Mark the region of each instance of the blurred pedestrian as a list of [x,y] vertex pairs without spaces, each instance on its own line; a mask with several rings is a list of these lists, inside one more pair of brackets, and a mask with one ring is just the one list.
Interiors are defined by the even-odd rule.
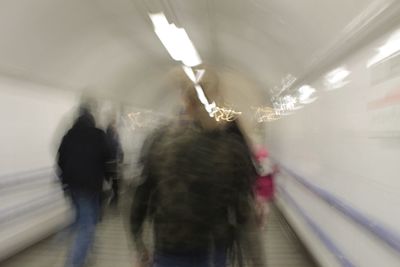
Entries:
[[[256,220],[252,187],[256,175],[248,148],[235,130],[229,130],[232,125],[227,122],[216,122],[206,111],[198,99],[194,87],[184,88],[185,109],[192,122],[183,124],[178,121],[159,128],[145,143],[141,157],[143,183],[136,189],[131,212],[131,228],[140,262],[144,265],[159,267],[179,266],[184,267],[204,267],[208,266],[223,267],[229,263],[243,266],[244,259],[248,259],[258,266],[264,266],[260,237],[256,232]],[[143,226],[146,219],[152,220],[155,239],[154,253],[150,252],[143,239]],[[206,95],[217,102],[218,87],[211,81],[202,83]]]
[[89,250],[93,244],[96,224],[98,219],[100,206],[100,196],[102,189],[103,181],[106,176],[106,164],[110,157],[110,152],[105,133],[101,130],[95,127],[95,120],[87,107],[80,107],[79,116],[72,127],[63,138],[58,151],[58,164],[60,171],[60,177],[63,184],[67,189],[70,194],[71,198],[76,210],[76,217],[74,226],[76,229],[76,236],[68,257],[67,262],[67,267],[79,267],[84,265]]
[[119,135],[117,130],[115,121],[112,121],[108,126],[106,132],[108,138],[111,151],[111,162],[110,166],[111,170],[110,169],[111,178],[110,180],[113,193],[111,200],[111,204],[118,204],[119,195],[120,173],[120,168],[122,163],[124,159],[124,155],[122,147],[120,142]]
[[270,210],[270,204],[273,200],[275,191],[274,177],[276,173],[276,166],[275,168],[270,160],[268,152],[265,148],[261,148],[257,150],[255,157],[257,161],[256,163],[258,167],[258,176],[256,180],[254,188],[256,197],[256,208],[258,220],[258,224],[262,229],[265,228]]

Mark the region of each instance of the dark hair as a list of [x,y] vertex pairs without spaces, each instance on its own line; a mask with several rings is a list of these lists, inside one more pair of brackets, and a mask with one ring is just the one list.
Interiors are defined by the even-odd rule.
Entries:
[[87,104],[83,104],[79,107],[78,116],[88,115],[90,114],[91,116],[91,112],[89,106]]
[[81,105],[79,108],[78,112],[78,116],[74,124],[74,127],[88,126],[93,127],[95,126],[95,121],[94,117],[90,111],[90,109],[85,105]]

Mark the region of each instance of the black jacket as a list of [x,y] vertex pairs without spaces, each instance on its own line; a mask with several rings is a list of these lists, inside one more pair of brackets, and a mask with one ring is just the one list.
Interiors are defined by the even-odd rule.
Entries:
[[95,128],[94,118],[90,114],[86,114],[79,117],[73,126],[63,138],[58,151],[58,165],[61,171],[60,175],[62,183],[67,185],[72,190],[79,190],[96,193],[101,193],[103,181],[107,174],[106,169],[106,163],[110,160],[111,156],[109,145],[105,134],[102,130]]

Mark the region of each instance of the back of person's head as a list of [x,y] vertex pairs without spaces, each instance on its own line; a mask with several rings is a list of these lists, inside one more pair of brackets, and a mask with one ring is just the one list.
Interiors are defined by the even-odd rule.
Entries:
[[98,104],[96,100],[93,96],[87,95],[83,95],[81,98],[80,103],[78,109],[78,117],[83,116],[90,114],[92,115],[96,112],[97,108],[97,104]]
[[[196,90],[195,85],[184,73],[180,85],[182,91],[183,99],[187,113],[191,118],[201,124],[205,129],[215,129],[226,130],[231,133],[237,134],[243,142],[249,145],[250,141],[248,136],[243,127],[243,118],[239,115],[231,121],[219,120],[218,122],[215,117],[210,117],[204,105],[200,100]],[[222,88],[223,84],[217,71],[210,67],[204,67],[205,72],[199,83],[209,103],[215,102],[217,108],[226,108],[226,102],[228,98],[225,94],[227,93],[226,88]]]
[[78,111],[78,116],[75,122],[74,127],[83,127],[81,126],[94,127],[95,125],[95,120],[90,107],[91,106],[86,103],[83,103],[79,106]]
[[[182,96],[184,105],[186,110],[186,114],[192,119],[197,122],[202,126],[206,128],[219,128],[224,126],[224,122],[217,122],[215,118],[211,117],[206,109],[204,104],[200,100],[199,93],[196,89],[195,83],[189,79],[185,73],[182,71],[178,74],[179,78],[179,87],[181,91]],[[204,93],[205,96],[210,104],[215,102],[216,106],[223,106],[224,102],[224,98],[219,86],[219,78],[217,73],[213,68],[207,67],[203,68],[204,72],[199,82],[198,80],[198,85]]]
[[90,114],[91,116],[91,111],[89,105],[85,104],[83,104],[79,107],[78,112],[78,117],[83,116],[89,115]]

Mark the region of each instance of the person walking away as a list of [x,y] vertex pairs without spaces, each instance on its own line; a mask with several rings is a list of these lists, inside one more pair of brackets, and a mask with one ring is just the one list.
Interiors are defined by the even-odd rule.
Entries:
[[95,121],[93,116],[87,108],[83,107],[79,111],[79,116],[72,127],[63,138],[58,151],[58,163],[61,181],[69,192],[76,211],[76,217],[75,221],[76,235],[66,263],[67,267],[80,267],[84,265],[88,252],[94,242],[95,229],[99,214],[100,196],[102,190],[103,182],[106,177],[106,164],[110,159],[110,150],[105,133],[101,130],[95,127]]
[[256,197],[256,208],[259,226],[263,229],[265,228],[270,210],[270,204],[273,200],[275,191],[274,177],[276,172],[276,168],[272,164],[269,158],[268,151],[264,148],[260,148],[256,153],[255,157],[257,162],[258,168],[258,176],[254,188],[255,193]]
[[113,195],[112,194],[111,204],[118,204],[119,195],[120,175],[120,167],[124,159],[124,155],[120,141],[118,132],[116,128],[116,124],[114,120],[108,125],[106,132],[109,141],[111,152],[111,162],[112,162],[111,166],[112,170],[110,174],[111,174],[111,179]]
[[[252,188],[256,175],[249,150],[236,132],[229,130],[230,126],[227,122],[217,122],[210,117],[197,97],[195,89],[190,86],[184,94],[187,112],[191,119],[190,123],[171,122],[155,131],[144,144],[141,159],[143,183],[136,189],[131,211],[131,229],[139,260],[143,266],[164,267],[224,267],[229,263],[243,266],[246,259],[251,260],[254,266],[265,266],[259,235],[256,230],[254,203]],[[154,254],[150,253],[144,242],[143,233],[143,226],[146,220],[151,220],[154,234]],[[212,87],[212,80],[203,84],[206,95],[214,100],[217,88]]]

